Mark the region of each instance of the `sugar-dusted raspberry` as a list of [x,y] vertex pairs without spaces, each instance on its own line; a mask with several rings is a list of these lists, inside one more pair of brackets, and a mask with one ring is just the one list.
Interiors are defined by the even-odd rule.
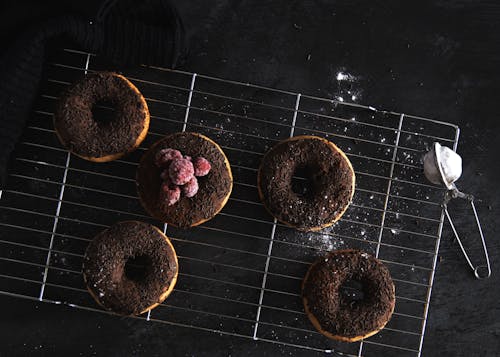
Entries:
[[192,161],[192,157],[187,155],[184,155],[184,158],[190,161]]
[[169,170],[170,169],[166,168],[162,170],[160,174],[160,178],[164,181],[171,182],[169,174]]
[[193,164],[194,168],[194,175],[197,176],[203,176],[207,175],[210,171],[211,169],[211,165],[209,161],[202,157],[198,157],[194,160]]
[[169,172],[170,178],[174,184],[179,185],[183,185],[189,181],[190,181],[194,174],[194,168],[192,162],[186,159],[182,158],[180,159],[176,159],[172,161],[169,167]]
[[179,186],[172,185],[171,183],[167,182],[163,182],[161,186],[160,195],[160,199],[162,203],[168,206],[171,206],[175,204],[180,198],[181,191],[179,187]]
[[168,167],[172,160],[178,159],[182,159],[182,155],[180,151],[174,149],[168,148],[164,148],[166,149],[162,149],[156,153],[155,158],[155,163],[157,167],[164,168]]
[[189,181],[185,184],[182,187],[182,193],[187,197],[193,197],[198,191],[199,187],[197,179],[193,176],[190,181]]
[[174,185],[169,178],[167,180],[162,182],[160,188],[160,193],[167,192],[170,190],[175,189],[176,186],[177,188],[177,185]]

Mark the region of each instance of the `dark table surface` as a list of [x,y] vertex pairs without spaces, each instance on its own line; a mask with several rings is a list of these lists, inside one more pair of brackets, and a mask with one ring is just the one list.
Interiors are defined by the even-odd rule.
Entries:
[[[491,278],[482,281],[474,279],[447,225],[444,229],[423,349],[423,356],[497,356],[500,352],[500,279],[498,273],[500,250],[496,221],[499,217],[500,192],[497,187],[500,177],[497,145],[500,141],[500,123],[497,106],[500,86],[500,7],[492,1],[308,1],[181,1],[176,2],[191,36],[191,51],[184,70],[326,97],[335,97],[344,93],[335,77],[338,71],[356,76],[356,102],[394,111],[429,117],[458,124],[462,130],[458,150],[464,161],[463,175],[458,184],[461,189],[475,194],[477,207],[487,241],[493,270]],[[0,355],[188,355],[205,356],[228,355],[306,355],[306,351],[155,324],[147,324],[140,321],[0,296],[3,309],[0,338]],[[27,1],[19,1],[1,9],[1,41],[4,49],[21,27],[56,11],[81,11],[85,5],[60,5],[50,1],[43,5]],[[481,243],[466,209],[457,212],[464,218],[458,224],[466,235],[465,242],[474,261],[481,262],[483,258]]]

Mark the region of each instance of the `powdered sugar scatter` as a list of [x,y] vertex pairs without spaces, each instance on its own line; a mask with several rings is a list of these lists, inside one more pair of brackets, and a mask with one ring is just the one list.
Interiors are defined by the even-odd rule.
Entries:
[[[314,237],[314,246],[323,251],[331,251],[341,249],[343,248],[345,244],[344,240],[338,237],[334,236],[330,234],[325,233],[320,235],[315,234]],[[312,237],[310,237],[310,240],[312,240]]]
[[347,75],[343,74],[342,72],[338,72],[336,78],[339,81],[347,79]]
[[337,92],[335,96],[334,94],[334,99],[339,102],[349,101],[354,102],[358,100],[361,97],[362,91],[358,82],[360,78],[357,76],[347,72],[345,68],[341,68],[333,75],[335,79],[337,87]]
[[338,71],[336,75],[336,80],[339,81],[351,81],[351,82],[356,80],[356,77],[348,73],[343,73],[342,71]]

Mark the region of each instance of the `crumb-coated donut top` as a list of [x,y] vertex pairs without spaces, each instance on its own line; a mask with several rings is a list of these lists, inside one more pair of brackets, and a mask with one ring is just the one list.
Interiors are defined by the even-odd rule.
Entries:
[[[149,114],[146,103],[136,88],[125,78],[116,74],[108,72],[96,72],[88,75],[70,86],[61,96],[54,115],[54,125],[63,144],[76,154],[85,157],[101,157],[109,155],[114,155],[130,151],[145,127],[147,118]],[[113,107],[114,111],[111,120],[102,120],[94,117],[92,111],[95,105],[103,102],[107,103]]]
[[[358,336],[363,336],[373,331],[379,330],[389,319],[392,313],[395,302],[394,286],[388,270],[383,264],[370,254],[355,250],[345,250],[330,253],[313,264],[310,269],[303,284],[302,296],[306,300],[309,311],[317,319],[323,330],[333,335],[351,338]],[[363,297],[357,301],[343,291],[344,284],[354,281],[360,284]]]
[[[136,175],[137,188],[141,202],[150,215],[162,221],[178,227],[188,227],[211,218],[218,212],[225,201],[232,188],[232,177],[224,154],[218,146],[200,134],[183,132],[168,135],[153,145],[142,157]],[[161,149],[170,148],[178,150],[184,155],[194,158],[202,156],[210,162],[211,168],[207,175],[198,178],[198,192],[192,197],[181,196],[175,204],[168,206],[161,198],[160,192],[162,181],[160,177],[161,171],[155,163],[155,156]]]
[[104,307],[117,313],[127,315],[138,314],[159,301],[161,296],[167,291],[178,270],[175,252],[165,239],[165,236],[150,224],[134,221],[126,221],[113,225],[96,236],[89,245],[84,256],[83,271],[87,287]]
[[[259,170],[259,185],[261,197],[268,210],[279,220],[302,230],[307,230],[321,227],[332,223],[339,217],[350,202],[353,194],[353,187],[354,173],[347,159],[330,143],[320,138],[306,136],[283,141],[274,146],[264,157]],[[306,194],[295,193],[292,184],[292,178],[297,175],[296,171],[301,171],[308,179],[311,186]]]

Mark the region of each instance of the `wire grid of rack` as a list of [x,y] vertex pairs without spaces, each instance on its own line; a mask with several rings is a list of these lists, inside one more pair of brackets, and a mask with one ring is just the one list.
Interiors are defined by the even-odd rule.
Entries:
[[[48,66],[42,93],[12,163],[7,185],[1,192],[0,211],[0,292],[9,295],[100,311],[84,287],[81,272],[82,255],[89,241],[95,234],[116,221],[131,219],[143,220],[161,226],[172,240],[179,256],[180,276],[173,294],[157,308],[138,318],[291,346],[313,351],[336,352],[348,355],[420,356],[421,352],[443,221],[441,206],[444,190],[426,183],[422,171],[421,156],[434,140],[457,149],[459,128],[448,123],[341,102],[179,71],[145,66],[125,74],[146,96],[152,117],[149,135],[139,149],[123,159],[103,164],[90,163],[71,155],[59,143],[52,128],[52,112],[58,95],[67,85],[88,72],[106,68],[97,56],[66,48],[54,52]],[[278,141],[301,133],[329,138],[347,153],[356,171],[357,185],[352,205],[336,226],[315,233],[301,233],[278,223],[269,216],[259,201],[256,189],[256,171],[262,155]],[[182,230],[155,221],[144,212],[137,199],[134,178],[137,164],[145,149],[165,134],[184,130],[202,132],[217,141],[225,151],[231,163],[235,181],[232,196],[221,213],[200,227]],[[316,332],[304,314],[300,297],[300,284],[309,264],[326,251],[343,248],[357,248],[374,254],[388,266],[396,285],[396,306],[392,319],[380,333],[361,342],[349,344],[330,340]]]

